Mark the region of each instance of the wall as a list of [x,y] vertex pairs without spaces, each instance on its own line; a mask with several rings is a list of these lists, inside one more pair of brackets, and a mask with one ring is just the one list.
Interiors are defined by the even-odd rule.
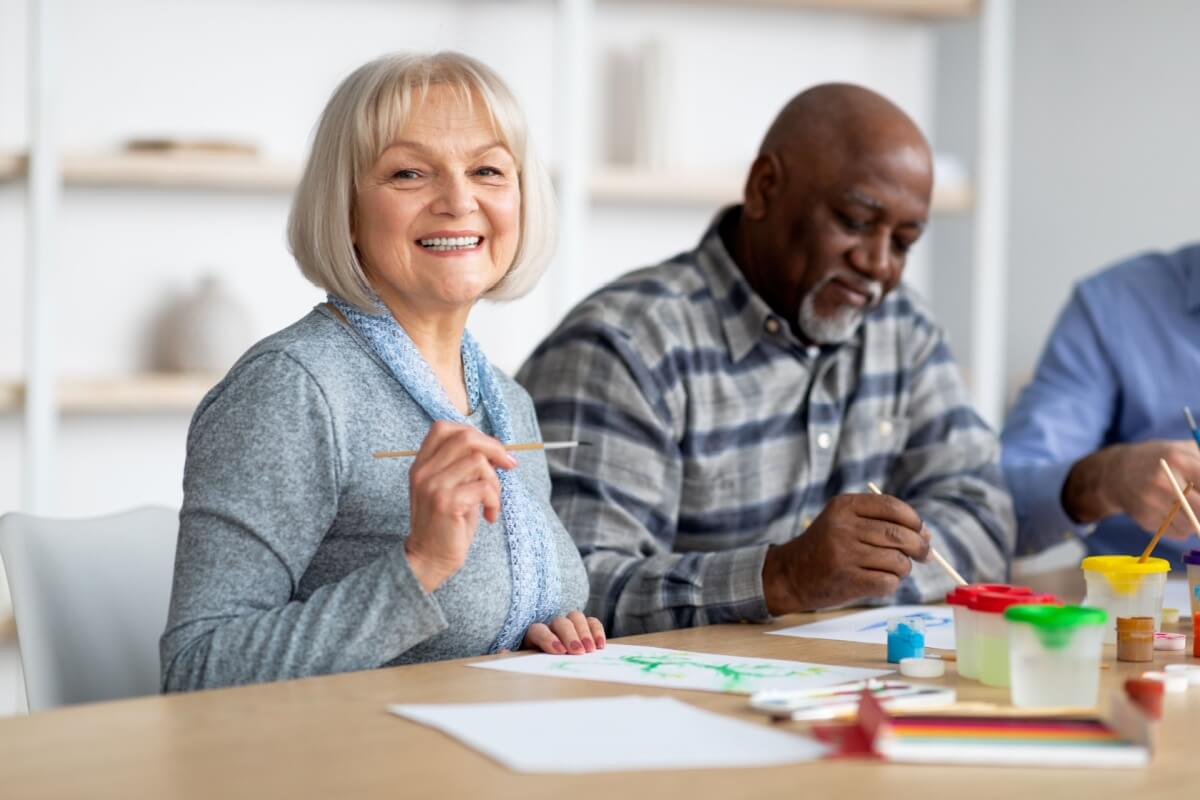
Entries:
[[[317,115],[333,87],[350,69],[376,54],[401,49],[458,48],[480,57],[506,77],[522,100],[541,151],[554,162],[555,18],[552,2],[374,2],[167,0],[152,2],[59,0],[59,129],[64,148],[96,151],[136,135],[221,135],[252,139],[270,158],[300,158]],[[284,193],[254,193],[68,189],[63,199],[55,288],[55,354],[60,375],[124,374],[146,368],[147,334],[171,294],[188,289],[205,271],[215,271],[248,305],[255,339],[292,321],[321,297],[299,277],[282,243],[288,198]],[[660,41],[670,70],[663,119],[669,119],[670,165],[700,172],[741,170],[749,162],[771,116],[796,90],[825,79],[857,80],[891,95],[927,127],[933,116],[931,35],[919,24],[833,13],[601,3],[594,28],[598,75],[607,52],[646,40]],[[63,515],[92,514],[146,502],[178,504],[187,414],[166,413],[135,416],[70,415],[61,421],[55,510]],[[595,207],[576,284],[581,293],[630,268],[660,260],[693,244],[716,210],[706,204],[671,208],[606,204]],[[0,295],[14,299],[0,319],[0,380],[20,377],[22,366],[20,302],[24,271],[22,190],[0,186]],[[471,324],[494,360],[513,369],[565,309],[550,307],[546,288],[512,306],[481,306]],[[25,0],[0,0],[0,149],[20,149],[25,143]],[[16,508],[19,496],[20,441],[18,416],[0,416],[0,511]],[[911,270],[920,284],[924,267],[920,249]],[[597,120],[609,112],[597,91]]]
[[1195,46],[1200,24],[1200,4],[1186,0],[1156,0],[1151,4],[1124,0],[1045,0],[1016,4],[1013,84],[1012,233],[1009,279],[1007,372],[1012,390],[1031,373],[1045,339],[1074,282],[1102,266],[1148,248],[1172,248],[1200,236],[1195,186],[1200,179],[1200,149],[1196,144],[1200,121],[1197,87],[1200,82],[1200,49]]

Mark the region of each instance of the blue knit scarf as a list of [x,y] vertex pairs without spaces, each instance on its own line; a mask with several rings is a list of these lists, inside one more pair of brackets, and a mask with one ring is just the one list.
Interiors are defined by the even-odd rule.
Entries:
[[[513,471],[497,470],[500,485],[501,509],[510,556],[512,585],[511,600],[507,616],[490,652],[519,648],[529,626],[537,622],[547,622],[558,614],[560,589],[552,529],[535,499],[531,497]],[[462,424],[471,424],[451,403],[439,381],[410,338],[383,303],[376,298],[377,314],[367,314],[331,294],[328,299],[345,317],[387,367],[404,389],[433,420],[447,420]],[[507,444],[514,443],[512,425],[505,399],[490,365],[469,332],[463,331],[462,360],[469,398],[473,408],[481,401],[496,438]]]

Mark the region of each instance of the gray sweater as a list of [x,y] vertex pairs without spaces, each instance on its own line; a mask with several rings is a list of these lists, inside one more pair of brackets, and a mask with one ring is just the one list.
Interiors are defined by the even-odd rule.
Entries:
[[[252,347],[199,405],[189,431],[178,544],[169,617],[160,647],[164,691],[175,691],[241,684],[484,654],[503,625],[511,597],[511,570],[503,523],[482,520],[464,566],[430,595],[425,593],[407,563],[402,545],[410,530],[409,459],[373,459],[373,449],[418,449],[433,423],[356,333],[319,305],[310,315]],[[586,577],[578,552],[549,505],[550,479],[542,452],[519,453],[517,473],[551,520],[562,587],[562,614],[582,608],[587,596]],[[518,442],[541,440],[536,418],[525,390],[498,372]],[[486,415],[477,409],[470,421],[490,433]]]

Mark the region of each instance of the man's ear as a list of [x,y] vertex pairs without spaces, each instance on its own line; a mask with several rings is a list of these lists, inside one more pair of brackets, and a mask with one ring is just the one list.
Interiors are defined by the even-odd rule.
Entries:
[[744,190],[743,215],[750,219],[760,221],[765,218],[770,201],[777,195],[782,183],[782,164],[777,154],[773,152],[767,152],[759,155],[752,164]]

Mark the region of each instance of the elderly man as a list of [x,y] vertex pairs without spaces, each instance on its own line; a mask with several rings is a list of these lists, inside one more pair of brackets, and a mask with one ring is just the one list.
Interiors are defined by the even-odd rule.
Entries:
[[[889,101],[861,87],[835,84],[812,88],[790,101],[773,123],[749,172],[742,205],[721,211],[697,248],[660,265],[626,275],[579,304],[533,354],[518,376],[533,396],[546,438],[581,438],[594,444],[551,460],[554,505],[581,550],[590,578],[589,608],[614,635],[732,621],[767,621],[773,615],[856,602],[939,600],[952,583],[927,557],[930,542],[970,580],[1002,579],[1013,547],[1014,519],[999,470],[997,439],[971,408],[942,333],[900,282],[905,258],[926,227],[932,182],[930,148],[912,121]],[[885,497],[866,493],[869,481],[883,487]]]
[[[1080,282],[1059,317],[1030,384],[1023,391],[1004,427],[1003,463],[1016,506],[1019,524],[1019,551],[1025,555],[1079,536],[1090,553],[1140,553],[1175,503],[1176,496],[1158,461],[1167,460],[1181,485],[1189,481],[1200,488],[1200,448],[1189,438],[1183,410],[1187,404],[1200,411],[1195,368],[1200,362],[1200,243],[1169,253],[1148,253],[1120,262]],[[1187,516],[1178,513],[1154,552],[1180,570],[1187,549],[1200,547]],[[1200,494],[1190,495],[1191,504],[1200,515]]]

